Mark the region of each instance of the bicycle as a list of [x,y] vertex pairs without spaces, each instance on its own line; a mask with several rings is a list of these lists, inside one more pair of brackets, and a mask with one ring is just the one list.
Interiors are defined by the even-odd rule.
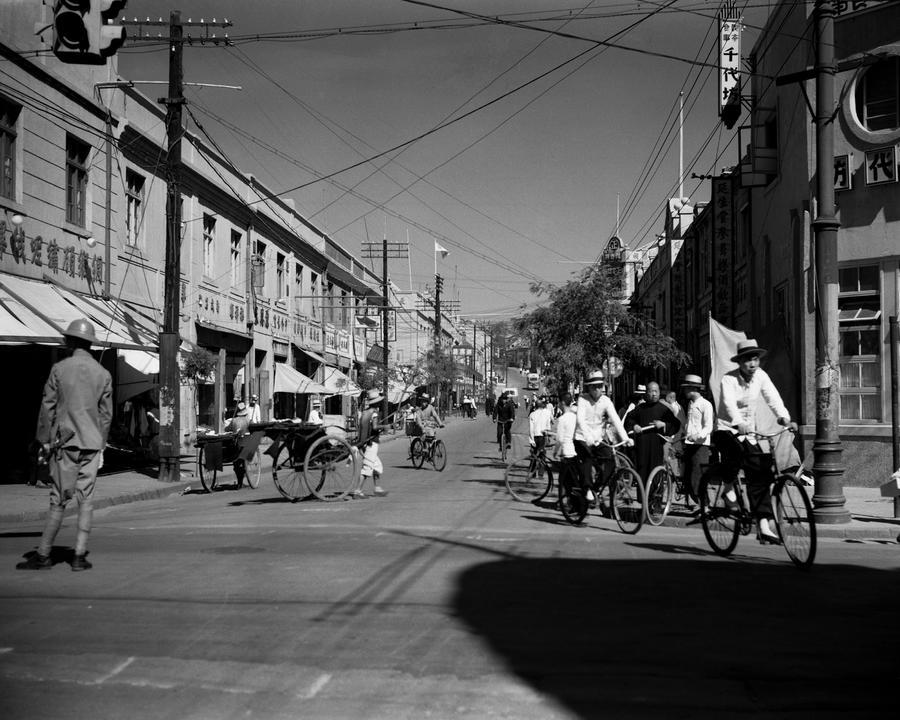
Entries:
[[498,430],[498,434],[501,456],[501,460],[503,464],[507,464],[508,452],[511,446],[512,430],[513,420],[505,421],[498,420],[497,422],[498,426],[502,425],[503,427]]
[[[646,514],[646,495],[643,482],[628,456],[617,450],[628,441],[621,441],[617,443],[603,443],[613,449],[615,466],[609,477],[605,481],[601,481],[595,468],[592,476],[591,489],[595,496],[597,505],[609,508],[606,512],[613,516],[621,530],[628,534],[636,534],[642,527]],[[567,521],[573,524],[580,524],[586,515],[589,507],[589,500],[579,491],[571,491],[568,496],[562,495],[560,508]]]
[[690,498],[689,480],[676,471],[681,465],[683,454],[674,449],[672,437],[658,434],[665,441],[664,460],[663,464],[655,467],[650,473],[645,484],[647,493],[647,506],[648,510],[647,521],[652,525],[657,526],[661,525],[676,500],[680,498],[683,504],[687,505]]
[[[701,479],[700,488],[701,520],[705,536],[713,551],[720,556],[728,556],[736,546],[740,535],[748,535],[753,527],[754,515],[750,507],[742,468],[734,481],[722,464],[714,464],[709,467]],[[780,471],[773,456],[771,462],[773,477],[770,488],[775,522],[779,538],[792,562],[801,569],[809,569],[814,562],[817,545],[817,535],[811,502],[805,488],[808,467],[811,461],[811,454],[792,472]],[[794,430],[787,428],[771,435],[752,433],[757,438],[771,440],[785,432]],[[733,487],[736,493],[736,502],[726,500],[725,494],[728,487]]]
[[424,464],[426,460],[430,462],[435,470],[439,472],[445,469],[447,461],[447,453],[445,444],[442,440],[431,435],[423,435],[421,436],[413,437],[410,443],[409,458],[415,468],[421,468]]
[[512,461],[507,466],[505,472],[505,482],[507,490],[516,501],[536,503],[545,498],[552,489],[554,482],[553,473],[551,469],[551,462],[546,458],[546,447],[538,451],[532,448],[530,454]]

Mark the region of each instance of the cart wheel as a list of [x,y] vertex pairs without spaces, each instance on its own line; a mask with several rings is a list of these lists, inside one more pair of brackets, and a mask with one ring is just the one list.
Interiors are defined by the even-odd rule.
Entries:
[[356,449],[339,437],[323,436],[312,443],[306,454],[304,464],[304,476],[308,489],[319,499],[325,501],[335,501],[344,499],[355,486],[358,478]]
[[205,457],[206,453],[205,448],[201,446],[198,453],[198,470],[202,486],[207,492],[211,492],[215,489],[217,481],[217,469],[205,469]]
[[262,452],[258,447],[253,455],[245,462],[245,478],[250,488],[255,489],[259,486],[261,477],[262,457]]
[[302,467],[300,467],[291,452],[290,444],[284,444],[279,450],[272,466],[273,481],[282,496],[293,502],[307,496],[309,492],[303,477]]

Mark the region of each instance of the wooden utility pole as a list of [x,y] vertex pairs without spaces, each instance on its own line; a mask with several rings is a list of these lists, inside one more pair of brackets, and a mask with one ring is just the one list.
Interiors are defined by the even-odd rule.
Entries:
[[183,105],[183,32],[179,11],[172,11],[170,18],[170,55],[168,96],[160,100],[166,107],[167,148],[166,165],[166,180],[167,184],[163,330],[160,336],[160,440],[159,445],[160,465],[159,480],[173,482],[180,480],[180,389],[181,385],[178,358],[180,342],[180,247],[182,218],[181,213],[181,142],[183,131],[182,109]]

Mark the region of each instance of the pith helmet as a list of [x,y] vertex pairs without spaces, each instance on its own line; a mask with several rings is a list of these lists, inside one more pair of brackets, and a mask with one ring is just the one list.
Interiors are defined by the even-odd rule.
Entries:
[[94,327],[91,322],[84,318],[80,318],[72,321],[63,333],[64,336],[75,337],[89,342],[94,344],[99,342],[95,335]]

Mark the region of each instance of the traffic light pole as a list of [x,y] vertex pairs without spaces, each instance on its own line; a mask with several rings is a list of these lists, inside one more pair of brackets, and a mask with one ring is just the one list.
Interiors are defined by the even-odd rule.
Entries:
[[166,106],[167,149],[166,168],[167,193],[166,208],[166,232],[163,330],[160,334],[160,414],[159,451],[160,459],[159,480],[172,482],[180,480],[180,457],[181,451],[180,432],[180,372],[178,362],[178,354],[180,343],[180,299],[181,189],[181,140],[183,132],[182,110],[183,104],[183,31],[178,10],[170,13],[170,56],[168,97],[163,100]]

